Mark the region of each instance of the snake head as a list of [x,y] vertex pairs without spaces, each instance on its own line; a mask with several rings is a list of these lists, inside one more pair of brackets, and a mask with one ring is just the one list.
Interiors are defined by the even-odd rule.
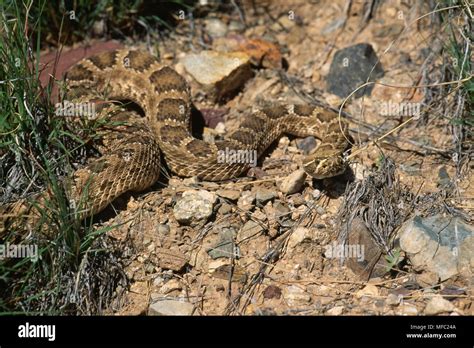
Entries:
[[307,174],[311,176],[316,179],[321,179],[330,178],[344,173],[347,168],[347,163],[340,151],[325,151],[325,153],[315,153],[306,157],[303,161],[303,168]]

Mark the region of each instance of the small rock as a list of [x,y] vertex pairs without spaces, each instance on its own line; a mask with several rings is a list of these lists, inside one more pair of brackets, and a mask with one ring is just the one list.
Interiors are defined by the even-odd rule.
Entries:
[[454,296],[459,296],[464,295],[466,294],[466,290],[453,285],[446,285],[440,292],[440,294],[444,296],[449,296],[452,298],[454,298]]
[[245,223],[241,229],[238,234],[238,241],[242,241],[255,236],[261,233],[264,229],[260,224],[252,220],[250,220]]
[[93,34],[98,37],[103,36],[106,31],[106,23],[104,19],[100,19],[102,20],[95,21],[93,24],[92,29]]
[[208,268],[209,274],[213,277],[221,279],[227,280],[231,279],[232,282],[245,282],[247,279],[247,275],[245,269],[241,266],[237,264],[229,264],[228,260],[221,259],[215,261],[209,262]]
[[247,172],[247,176],[252,178],[261,179],[267,175],[265,171],[261,168],[259,167],[251,167]]
[[293,16],[290,17],[289,15],[284,15],[279,18],[277,22],[275,22],[271,27],[276,29],[274,30],[282,30],[281,26],[282,26],[286,29],[290,29],[294,27],[296,24],[300,24],[301,19],[300,19],[293,14]]
[[372,297],[376,297],[379,295],[379,291],[377,287],[376,286],[371,284],[367,284],[364,288],[356,292],[356,297],[360,298],[364,296]]
[[277,299],[281,298],[282,292],[282,290],[278,287],[274,285],[269,285],[263,292],[263,297],[266,299],[273,299],[273,298]]
[[296,307],[309,304],[311,300],[311,297],[300,287],[295,285],[291,285],[291,286],[286,287],[284,291],[284,297],[290,307]]
[[350,167],[354,174],[356,181],[361,181],[365,179],[368,175],[370,172],[368,168],[360,163],[355,162],[350,164]]
[[336,306],[330,309],[325,313],[328,315],[332,315],[337,316],[342,314],[344,310],[344,306]]
[[326,35],[340,28],[346,21],[346,17],[339,17],[341,18],[336,18],[336,19],[332,21],[322,28],[321,33],[322,35]]
[[299,220],[300,217],[307,212],[308,208],[304,205],[300,205],[297,209],[293,210],[291,216],[291,220],[295,221]]
[[234,227],[226,227],[221,230],[219,234],[220,236],[220,240],[215,246],[208,250],[208,255],[213,259],[224,258],[222,257],[231,258],[236,258],[240,257],[238,250],[234,243],[234,236],[236,233]]
[[318,215],[322,215],[326,212],[325,211],[324,207],[317,205],[316,204],[315,210]]
[[180,291],[182,290],[182,286],[180,282],[176,279],[174,278],[172,279],[171,279],[161,286],[160,291],[160,293],[165,294],[167,294],[173,291]]
[[163,299],[154,303],[149,306],[148,315],[153,316],[165,316],[169,315],[188,316],[192,315],[194,309],[194,305],[188,302],[184,302],[177,300],[167,299]]
[[448,187],[451,185],[452,185],[451,179],[448,174],[445,166],[444,166],[440,168],[438,172],[438,186],[441,187]]
[[319,199],[322,193],[319,189],[314,189],[311,193],[312,197],[315,199]]
[[217,198],[215,194],[204,190],[193,191],[185,191],[180,199],[176,203],[173,209],[173,213],[177,221],[182,225],[188,225],[195,226],[206,221],[212,214],[214,205],[216,202]]
[[397,296],[403,296],[401,297],[407,296],[414,290],[409,287],[408,285],[408,287],[404,285],[394,289],[390,289],[388,293],[393,294]]
[[170,230],[170,226],[166,224],[158,224],[156,227],[156,229],[157,233],[161,236],[165,236],[169,235]]
[[397,295],[392,293],[388,295],[386,299],[386,304],[390,305],[391,306],[398,306],[401,302],[403,298],[403,295]]
[[299,192],[302,188],[306,178],[306,173],[302,170],[297,170],[289,175],[281,181],[280,189],[283,193],[287,194],[291,194]]
[[402,32],[404,28],[404,25],[396,23],[392,24],[391,24],[383,26],[379,28],[374,29],[374,34],[376,37],[383,38],[393,37],[396,36]]
[[253,208],[253,204],[255,200],[255,193],[253,193],[249,191],[243,191],[237,203],[238,208],[243,209],[241,210],[247,211],[251,210]]
[[414,161],[409,161],[405,163],[400,164],[399,168],[404,172],[409,175],[412,176],[420,175],[421,173],[422,161],[412,160]]
[[380,249],[371,236],[370,232],[361,218],[357,217],[352,220],[350,227],[347,245],[356,247],[363,253],[363,257],[360,259],[357,257],[348,257],[346,260],[346,266],[362,280],[366,280],[372,277],[382,276],[387,271],[385,266],[384,259],[380,257],[381,253]]
[[291,200],[294,205],[294,206],[298,207],[299,206],[305,205],[306,201],[302,195],[300,194],[294,194],[296,195],[292,196]]
[[161,287],[163,285],[164,281],[164,280],[161,276],[157,276],[153,281],[153,286],[156,287]]
[[267,220],[267,215],[259,209],[256,209],[251,215],[254,221],[256,219],[258,221],[263,222]]
[[229,261],[227,260],[221,259],[217,259],[219,260],[210,261],[208,264],[208,273],[211,275],[220,267],[224,265],[228,265]]
[[439,283],[439,277],[436,273],[429,271],[424,271],[416,275],[416,279],[417,283],[421,285],[423,287],[430,287],[435,285]]
[[280,219],[282,218],[286,218],[290,215],[291,211],[291,209],[285,204],[279,201],[277,201],[273,206],[273,208],[276,214],[276,217]]
[[156,251],[159,266],[166,269],[178,272],[184,268],[189,261],[189,258],[184,254],[176,250],[171,249],[167,248],[156,248],[155,253]]
[[211,37],[222,37],[226,35],[227,31],[227,27],[225,23],[224,23],[220,20],[216,18],[210,18],[212,19],[207,19],[205,22],[205,26],[208,33]]
[[[199,178],[196,176],[194,176],[192,177],[185,178],[182,180],[182,184],[185,186],[196,186],[199,182]],[[174,187],[174,184],[173,185]]]
[[301,243],[305,240],[311,238],[309,229],[305,227],[297,227],[293,232],[289,238],[288,243],[288,248],[289,250],[293,250],[297,245]]
[[222,136],[222,135],[226,134],[226,128],[224,123],[222,122],[220,122],[216,125],[215,130],[218,134]]
[[424,311],[425,315],[434,315],[442,313],[448,313],[454,311],[455,309],[454,305],[450,302],[439,295],[434,295],[433,297],[428,303]]
[[256,197],[257,203],[263,204],[277,197],[277,193],[274,191],[267,189],[263,188],[259,188],[256,192]]
[[302,150],[304,155],[308,155],[316,146],[316,141],[315,137],[311,136],[310,136],[303,139],[298,139],[296,142],[297,148],[300,150]]
[[[334,56],[333,60],[331,64],[329,73],[326,78],[328,92],[336,95],[342,98],[345,98],[361,85],[367,82],[368,76],[370,81],[383,76],[384,72],[374,50],[370,44],[364,43],[360,43],[337,51]],[[365,95],[370,95],[374,85],[369,85],[355,92],[356,99]],[[376,63],[377,65],[373,68]]]
[[412,304],[406,303],[402,303],[397,309],[396,314],[399,315],[406,315],[404,316],[411,315],[418,315],[418,309]]
[[243,21],[237,21],[231,20],[233,21],[230,21],[228,28],[229,31],[241,32],[241,31],[245,30],[245,25],[241,22]]
[[236,93],[252,75],[252,71],[250,66],[249,57],[246,53],[240,52],[225,52],[203,51],[198,54],[189,54],[183,58],[182,62],[186,70],[203,88],[207,92],[212,99],[219,100]]
[[404,223],[400,230],[400,246],[402,250],[406,252],[410,261],[417,269],[436,273],[439,278],[443,281],[460,273],[469,276],[471,271],[471,267],[474,263],[474,227],[465,223],[458,217],[446,217],[441,214],[424,218],[416,216]]
[[222,189],[217,191],[216,192],[218,196],[228,199],[232,201],[236,201],[240,196],[241,191],[233,190]]
[[230,213],[231,211],[232,213],[232,206],[230,204],[224,203],[223,203],[218,210],[218,213],[222,215],[225,215]]

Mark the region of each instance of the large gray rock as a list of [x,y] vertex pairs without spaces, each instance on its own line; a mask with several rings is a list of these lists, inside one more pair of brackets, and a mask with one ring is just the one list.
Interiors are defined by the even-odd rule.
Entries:
[[474,227],[467,224],[459,218],[439,215],[424,218],[417,216],[405,222],[400,231],[400,248],[405,251],[412,264],[418,269],[436,273],[442,281],[459,274],[463,274],[467,275],[472,274],[472,270],[474,265]]
[[[364,43],[360,43],[337,51],[331,64],[329,73],[326,78],[327,84],[327,90],[331,93],[343,98],[347,97],[358,87],[366,82],[370,75],[369,81],[374,81],[375,79],[383,76],[384,72],[380,63],[377,63],[378,59],[375,52],[370,44]],[[359,98],[365,94],[370,95],[374,85],[369,85],[355,92],[355,97]]]

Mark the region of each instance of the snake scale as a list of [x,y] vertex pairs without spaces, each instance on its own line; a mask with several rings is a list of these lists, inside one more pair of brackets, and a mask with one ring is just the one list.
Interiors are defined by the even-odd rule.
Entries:
[[[245,116],[237,129],[229,134],[222,140],[211,143],[193,137],[190,130],[191,101],[189,85],[182,76],[170,67],[160,63],[157,58],[147,52],[126,49],[105,52],[82,60],[68,71],[65,78],[67,89],[66,98],[74,103],[95,103],[96,108],[95,117],[117,121],[115,126],[107,126],[102,135],[101,157],[94,159],[85,167],[74,172],[72,184],[68,194],[71,201],[79,201],[87,189],[87,204],[84,216],[98,213],[119,196],[128,191],[141,191],[150,187],[160,176],[160,162],[161,152],[171,172],[187,177],[196,176],[202,180],[219,181],[237,177],[249,169],[250,163],[224,163],[218,159],[218,152],[226,149],[255,151],[259,157],[273,141],[285,133],[301,137],[314,136],[322,140],[315,150],[303,160],[303,169],[317,180],[342,174],[346,168],[344,153],[349,147],[347,124],[334,113],[317,106],[305,105],[278,105],[253,111]],[[96,102],[105,101],[125,100],[135,102],[143,111],[146,117],[140,117],[138,113],[115,108],[109,103]]]

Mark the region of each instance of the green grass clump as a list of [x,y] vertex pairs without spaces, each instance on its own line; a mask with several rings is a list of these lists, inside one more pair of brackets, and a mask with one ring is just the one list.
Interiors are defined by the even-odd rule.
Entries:
[[[0,235],[0,245],[7,247],[11,245],[27,245],[36,247],[38,260],[34,261],[30,258],[10,258],[0,259],[0,313],[43,313],[54,314],[99,313],[113,293],[112,289],[122,277],[113,272],[106,275],[103,282],[98,281],[93,264],[107,264],[110,255],[116,248],[102,248],[104,230],[94,230],[90,221],[81,221],[76,218],[76,208],[70,206],[65,193],[64,178],[72,171],[71,158],[77,161],[84,152],[84,143],[71,133],[63,117],[55,116],[54,107],[50,101],[50,89],[42,87],[39,78],[40,73],[38,64],[42,35],[45,31],[43,15],[49,1],[35,1],[33,10],[33,3],[10,0],[0,3],[0,62],[0,207],[11,201],[24,199],[39,212],[39,219],[34,226],[28,227],[17,221],[7,222],[4,233]],[[37,194],[46,198],[41,204],[35,201]],[[92,267],[92,272],[84,272]],[[50,194],[43,195],[46,189]]]

